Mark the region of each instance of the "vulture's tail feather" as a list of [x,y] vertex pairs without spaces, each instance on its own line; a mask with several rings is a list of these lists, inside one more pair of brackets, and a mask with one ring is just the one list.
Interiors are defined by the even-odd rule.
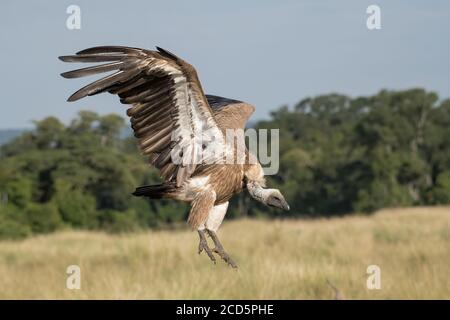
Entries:
[[135,191],[131,195],[138,196],[145,196],[154,199],[169,198],[174,194],[175,190],[176,189],[174,185],[170,184],[160,184],[156,185],[149,185],[137,187]]

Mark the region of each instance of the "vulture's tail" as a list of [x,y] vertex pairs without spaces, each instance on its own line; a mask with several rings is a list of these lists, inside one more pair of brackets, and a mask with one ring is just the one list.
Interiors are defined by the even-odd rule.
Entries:
[[131,195],[138,196],[145,196],[153,199],[170,198],[175,194],[176,188],[173,184],[160,184],[156,185],[149,185],[137,187],[135,191]]

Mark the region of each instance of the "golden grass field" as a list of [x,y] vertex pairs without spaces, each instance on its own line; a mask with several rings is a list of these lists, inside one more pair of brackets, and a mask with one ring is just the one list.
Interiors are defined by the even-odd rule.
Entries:
[[[214,266],[205,254],[197,255],[197,234],[186,229],[174,231],[151,231],[137,234],[115,235],[91,232],[69,231],[27,239],[19,242],[0,242],[0,298],[5,299],[265,299],[334,299],[334,293],[327,280],[341,291],[345,299],[450,299],[450,207],[428,208],[420,208],[383,210],[371,216],[352,216],[331,219],[270,221],[262,220],[240,220],[224,223],[219,233],[225,248],[240,266],[237,272],[221,262]],[[66,289],[66,266],[75,264],[81,267],[81,290]],[[367,290],[366,267],[376,263],[381,269],[381,290]]]

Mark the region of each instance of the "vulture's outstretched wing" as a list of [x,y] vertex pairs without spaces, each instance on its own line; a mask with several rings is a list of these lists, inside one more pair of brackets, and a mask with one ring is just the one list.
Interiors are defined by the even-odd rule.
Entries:
[[248,120],[255,110],[255,107],[251,105],[241,101],[222,97],[213,95],[206,95],[207,100],[211,108],[212,108],[214,117],[218,125],[222,130],[231,129],[245,129]]
[[175,181],[178,186],[193,174],[197,166],[199,154],[210,145],[227,150],[222,130],[218,126],[212,111],[205,97],[195,69],[189,64],[166,50],[157,47],[158,52],[135,48],[115,46],[104,46],[91,48],[80,51],[76,55],[59,57],[64,62],[108,62],[103,64],[63,73],[64,78],[76,78],[111,71],[115,72],[88,85],[79,90],[69,97],[68,101],[75,101],[84,97],[104,92],[108,92],[119,95],[121,103],[133,105],[126,112],[131,118],[131,124],[135,135],[138,139],[142,153],[149,156],[150,163],[160,170],[161,176],[167,181]]
[[240,138],[241,143],[236,142],[233,146],[235,153],[234,158],[238,163],[242,163],[242,161],[247,164],[257,162],[257,158],[251,154],[245,145],[245,137],[244,130],[248,120],[255,110],[255,107],[242,101],[222,97],[213,95],[205,95],[210,106],[213,111],[214,117],[218,125],[228,138],[226,130],[230,129],[234,131],[234,134]]

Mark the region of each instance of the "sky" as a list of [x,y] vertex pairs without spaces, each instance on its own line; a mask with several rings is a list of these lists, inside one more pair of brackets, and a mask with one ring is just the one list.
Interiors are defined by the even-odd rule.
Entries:
[[[57,56],[72,54],[82,49],[99,45],[124,45],[151,49],[157,46],[170,50],[196,67],[205,92],[249,102],[257,108],[252,121],[269,117],[271,111],[283,105],[292,106],[305,97],[336,92],[353,96],[374,94],[383,89],[407,89],[413,87],[421,87],[437,92],[441,98],[450,98],[450,1],[439,0],[429,1],[402,0],[370,1],[361,0],[347,1],[292,1],[238,0],[220,1],[203,0],[191,1],[48,1],[17,1],[8,0],[0,2],[0,38],[1,48],[0,71],[1,103],[0,129],[32,127],[32,121],[53,115],[67,123],[82,109],[92,110],[102,114],[114,112],[125,116],[126,106],[120,104],[116,96],[104,94],[71,103],[65,102],[68,96],[93,78],[70,80],[64,79],[58,74],[78,66],[58,61]],[[366,9],[373,3],[381,8],[381,30],[369,30],[366,25],[367,16]],[[81,30],[71,30],[66,27],[67,9],[71,5],[78,5],[81,10]]]

